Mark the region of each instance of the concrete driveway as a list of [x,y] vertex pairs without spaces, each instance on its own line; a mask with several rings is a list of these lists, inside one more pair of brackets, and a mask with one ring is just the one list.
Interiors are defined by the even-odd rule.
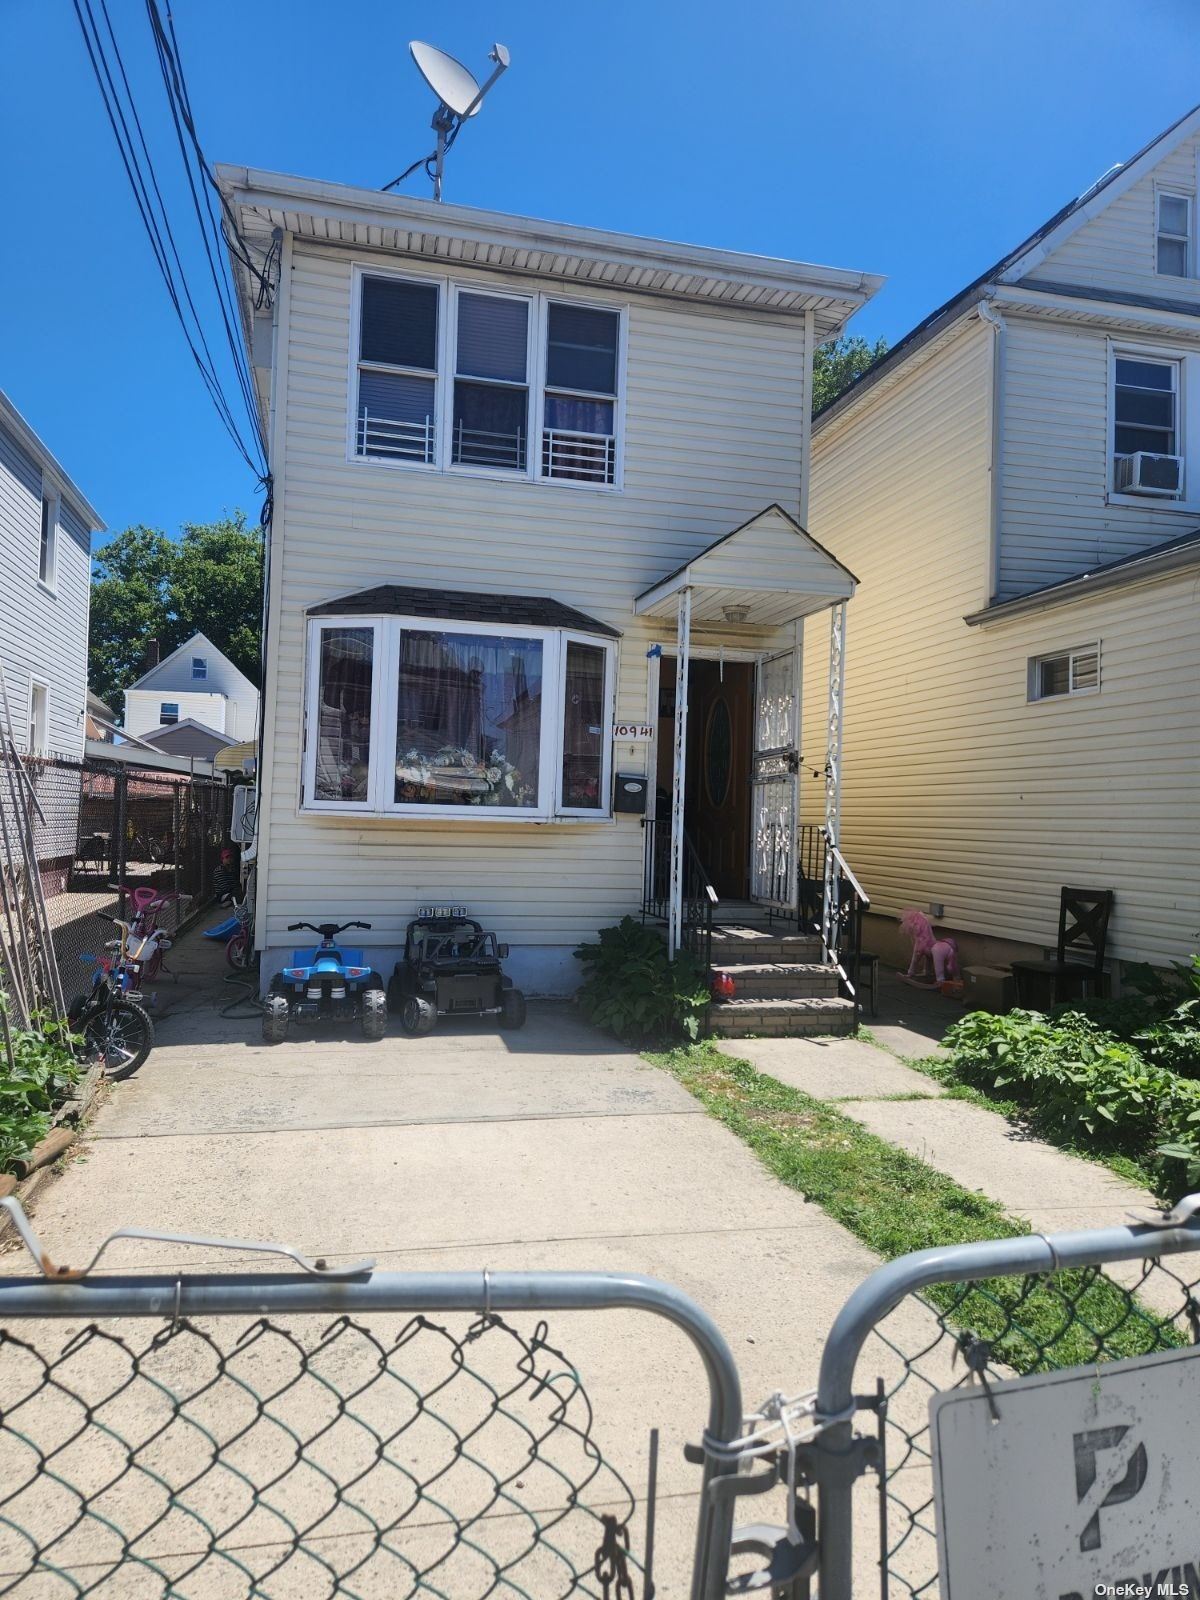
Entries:
[[[159,1026],[159,1044],[138,1077],[114,1088],[82,1151],[38,1198],[35,1223],[56,1260],[77,1260],[120,1225],[285,1241],[307,1253],[342,1259],[373,1255],[381,1269],[589,1269],[653,1274],[677,1285],[713,1315],[732,1346],[749,1406],[777,1390],[796,1392],[814,1385],[822,1340],[836,1310],[876,1262],[852,1237],[775,1179],[677,1084],[629,1050],[587,1028],[567,1006],[533,1005],[524,1031],[503,1035],[487,1023],[444,1026],[417,1042],[393,1035],[380,1043],[303,1033],[274,1048],[260,1043],[256,1021],[221,1018],[213,952],[192,940],[176,956],[192,983]],[[661,1429],[656,1580],[663,1597],[687,1593],[698,1472],[683,1460],[683,1443],[700,1438],[708,1395],[699,1361],[682,1333],[645,1314],[606,1312],[555,1315],[549,1334],[581,1372],[595,1407],[595,1435],[605,1455],[643,1495],[651,1428]],[[116,1246],[108,1267],[163,1272],[234,1270],[246,1262],[224,1252],[155,1244]],[[2,1270],[25,1271],[24,1258],[8,1253]],[[740,1520],[761,1519],[763,1502],[753,1502]],[[873,1570],[873,1550],[863,1547],[863,1573]]]

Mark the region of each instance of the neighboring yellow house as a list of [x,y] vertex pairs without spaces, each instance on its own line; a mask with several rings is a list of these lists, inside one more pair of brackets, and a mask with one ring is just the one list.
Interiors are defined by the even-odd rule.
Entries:
[[[810,528],[861,580],[849,623],[841,844],[872,899],[871,943],[884,954],[901,955],[894,918],[907,907],[943,907],[938,921],[960,935],[967,957],[1035,954],[1054,942],[1061,885],[1116,890],[1108,950],[1115,959],[1166,963],[1200,945],[1200,264],[1196,239],[1200,108],[1099,182],[901,342],[814,422]],[[820,648],[805,651],[809,714],[823,694]]]
[[[740,840],[736,861],[719,861],[733,902],[796,909],[795,768],[800,739],[797,642],[806,616],[825,638],[853,591],[853,575],[805,534],[813,348],[839,332],[882,280],[856,272],[633,237],[237,168],[219,169],[221,191],[255,264],[280,265],[267,294],[239,257],[233,263],[273,472],[256,924],[265,981],[282,965],[293,920],[367,920],[373,962],[386,971],[420,905],[461,903],[510,945],[513,980],[534,993],[565,992],[579,980],[574,946],[642,906],[669,849],[663,912],[671,938],[686,939],[699,896],[685,855],[684,821],[714,853],[727,815]],[[659,743],[670,796],[655,795]],[[828,720],[822,708],[811,737],[825,747]],[[686,695],[686,662],[705,663]]]

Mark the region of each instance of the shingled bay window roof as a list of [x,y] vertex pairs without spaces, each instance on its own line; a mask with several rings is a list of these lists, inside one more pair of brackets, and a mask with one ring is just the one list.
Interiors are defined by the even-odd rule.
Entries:
[[311,607],[309,616],[393,615],[446,620],[484,622],[499,625],[531,626],[576,631],[618,638],[620,631],[552,598],[391,585],[381,585]]

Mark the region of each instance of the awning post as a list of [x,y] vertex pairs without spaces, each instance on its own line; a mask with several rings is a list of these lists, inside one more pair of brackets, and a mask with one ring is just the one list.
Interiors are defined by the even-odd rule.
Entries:
[[692,589],[687,586],[680,591],[677,615],[677,668],[676,672],[670,874],[668,914],[668,954],[672,960],[681,948],[683,932],[684,865],[684,817],[688,690]]
[[827,844],[825,854],[822,917],[822,942],[827,956],[835,956],[837,947],[838,875],[834,852],[840,843],[840,797],[844,707],[844,665],[847,607],[844,601],[831,607],[828,683],[827,746],[825,773],[825,831]]

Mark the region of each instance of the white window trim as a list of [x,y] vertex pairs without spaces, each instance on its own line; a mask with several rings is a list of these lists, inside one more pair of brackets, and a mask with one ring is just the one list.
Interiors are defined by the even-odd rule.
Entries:
[[[1106,485],[1105,504],[1135,506],[1143,512],[1182,512],[1194,516],[1200,509],[1200,502],[1194,491],[1200,484],[1200,404],[1189,405],[1189,394],[1193,385],[1200,386],[1200,356],[1174,347],[1111,338],[1107,339],[1107,404]],[[1114,488],[1116,418],[1115,414],[1116,362],[1118,358],[1170,362],[1177,367],[1176,453],[1183,456],[1183,487],[1178,497],[1154,497],[1122,492]]]
[[[192,657],[192,682],[208,682],[208,661],[206,657]],[[197,665],[202,669],[198,673]]]
[[[377,817],[396,820],[539,824],[562,822],[612,823],[612,737],[617,667],[617,641],[609,636],[559,628],[425,617],[382,615],[372,616],[323,614],[309,620],[303,715],[304,747],[299,813]],[[539,743],[539,804],[535,807],[420,805],[395,802],[393,797],[399,684],[393,667],[398,660],[400,636],[405,630],[532,638],[542,642],[543,707]],[[349,628],[372,630],[372,680],[371,753],[367,797],[361,801],[332,801],[315,799],[316,741],[309,737],[318,688],[321,630]],[[573,808],[562,805],[566,642],[572,640],[603,648],[607,657],[603,711],[601,807]],[[546,692],[546,685],[552,685],[552,699]]]
[[[532,292],[444,274],[416,274],[384,265],[354,261],[351,274],[351,291],[346,459],[352,465],[512,482],[536,482],[552,489],[560,488],[610,494],[623,492],[627,377],[628,305],[560,293]],[[428,377],[423,369],[392,367],[359,359],[363,278],[382,277],[439,288],[437,359],[434,402],[437,432],[433,462],[364,455],[357,452],[358,376],[361,367]],[[451,436],[457,344],[457,296],[462,292],[525,300],[530,304],[528,385],[530,426],[525,471],[465,464],[451,464]],[[544,432],[547,308],[551,302],[617,314],[617,395],[596,397],[613,402],[614,482],[547,477],[541,472],[542,438]]]
[[[1027,659],[1027,703],[1032,704],[1055,703],[1099,694],[1103,683],[1101,641],[1096,639],[1073,647],[1044,651]],[[1060,694],[1044,695],[1038,692],[1040,668],[1045,662],[1064,658],[1068,660],[1068,689]],[[1070,685],[1074,675],[1075,658],[1094,654],[1096,661],[1096,681],[1094,685],[1076,689]]]
[[[1179,282],[1181,275],[1161,272],[1158,265],[1158,245],[1161,238],[1184,241],[1185,246],[1185,271],[1181,278],[1188,279],[1195,277],[1196,261],[1195,228],[1195,197],[1191,191],[1169,185],[1156,185],[1154,196],[1154,273],[1158,277]],[[1161,201],[1164,197],[1183,201],[1187,207],[1187,219],[1186,234],[1182,235],[1164,230],[1161,225]]]
[[[535,365],[536,340],[540,323],[538,296],[506,290],[498,290],[479,284],[450,280],[444,302],[447,306],[448,342],[446,368],[438,427],[446,449],[437,451],[438,463],[446,473],[498,480],[528,480],[534,451]],[[453,436],[454,393],[459,377],[457,370],[459,298],[463,293],[474,294],[482,298],[505,299],[523,302],[527,307],[526,375],[524,386],[526,393],[526,464],[524,469],[495,467],[474,463],[454,463],[453,458]],[[521,388],[520,384],[465,375],[463,381],[508,388]]]
[[[49,754],[51,745],[51,687],[48,681],[31,675],[29,688],[27,725],[29,749],[27,753],[32,756],[44,756]],[[45,712],[43,733],[40,745],[34,738],[34,705],[37,689],[44,691],[44,704]]]
[[169,702],[160,700],[159,705],[159,710],[160,726],[175,725],[164,722],[164,714],[168,706],[175,706],[175,722],[183,720],[182,715],[182,702]]
[[[57,595],[59,525],[61,513],[61,495],[48,483],[44,481],[39,502],[38,550],[38,584],[48,594]],[[49,505],[46,571],[44,577],[41,568],[41,520],[43,508]]]

